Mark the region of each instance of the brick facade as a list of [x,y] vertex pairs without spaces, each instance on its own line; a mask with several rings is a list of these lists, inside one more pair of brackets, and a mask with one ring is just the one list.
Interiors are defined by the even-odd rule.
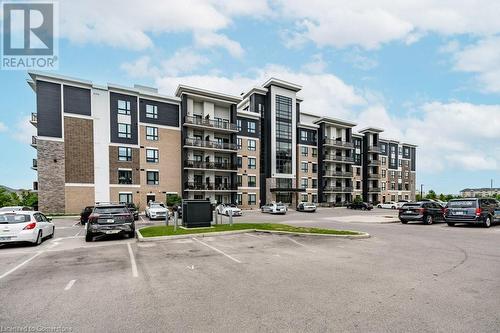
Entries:
[[93,127],[93,121],[89,119],[86,119],[64,116],[64,136],[65,155],[67,159],[65,163],[65,179],[66,183],[77,183],[94,184],[94,172]]
[[43,140],[39,139],[37,143],[38,186],[39,202],[39,210],[48,213],[58,213],[65,212],[65,149],[64,142]]

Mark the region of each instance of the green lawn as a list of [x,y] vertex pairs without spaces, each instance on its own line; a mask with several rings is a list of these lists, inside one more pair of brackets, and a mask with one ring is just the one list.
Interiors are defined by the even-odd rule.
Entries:
[[257,223],[237,223],[232,226],[227,224],[221,225],[215,225],[211,228],[204,228],[189,230],[179,228],[174,232],[173,226],[153,226],[140,229],[140,231],[143,237],[169,236],[176,235],[194,234],[201,233],[215,232],[252,229],[279,231],[283,231],[303,233],[324,234],[347,235],[358,235],[359,233],[351,231],[347,231],[330,229],[311,228],[303,227],[295,227],[283,224]]

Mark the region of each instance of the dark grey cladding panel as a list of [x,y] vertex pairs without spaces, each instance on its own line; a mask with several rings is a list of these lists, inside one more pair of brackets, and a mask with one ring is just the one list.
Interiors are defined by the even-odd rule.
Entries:
[[381,150],[380,154],[386,156],[388,156],[388,150],[389,152],[388,144],[384,142],[381,142],[379,143]]
[[403,150],[403,158],[407,158],[407,159],[411,158],[411,150],[409,146],[404,146],[404,144],[402,148]]
[[[388,152],[389,150],[388,167],[390,169],[397,169],[398,167],[399,152],[398,151],[398,144],[394,143],[389,143],[389,147]],[[392,158],[394,155],[394,159]]]
[[[241,129],[238,133],[238,135],[243,136],[254,137],[259,138],[260,136],[260,121],[255,119],[242,117],[238,117],[237,119],[241,121]],[[251,122],[255,123],[255,133],[249,133],[248,130],[248,123]]]
[[412,147],[410,150],[411,161],[410,163],[411,167],[411,171],[416,171],[416,148]]
[[90,89],[81,88],[72,86],[64,85],[63,91],[64,93],[64,112],[69,113],[82,115],[91,116],[91,94]]
[[[179,127],[180,122],[179,115],[179,105],[170,103],[166,103],[145,99],[140,98],[139,104],[140,116],[140,122],[161,125]],[[146,105],[153,105],[157,107],[158,113],[158,119],[146,118]]]
[[[137,104],[137,100],[136,96],[110,92],[110,128],[111,134],[110,139],[112,143],[137,144],[138,142]],[[130,139],[118,137],[118,100],[130,101],[131,115],[131,137]]]
[[261,105],[261,108],[263,112],[265,112],[266,106],[266,96],[258,94],[252,94],[250,97],[250,106],[249,111],[259,113],[259,105]]
[[[317,131],[312,129],[298,127],[297,130],[297,141],[299,144],[312,145],[317,146],[317,137],[318,139]],[[303,136],[302,132],[306,133]]]
[[49,82],[41,81],[37,81],[36,84],[37,114],[37,132],[39,136],[62,138],[62,120],[61,114],[62,110],[61,101],[61,85]]

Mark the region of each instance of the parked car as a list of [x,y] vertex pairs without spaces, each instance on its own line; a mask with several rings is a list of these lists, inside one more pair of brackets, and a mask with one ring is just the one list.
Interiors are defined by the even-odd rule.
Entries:
[[135,224],[133,215],[125,204],[100,204],[95,206],[92,213],[89,217],[88,221],[86,224],[86,234],[85,238],[86,242],[91,242],[94,236],[100,235],[121,234],[126,234],[132,239],[135,235]]
[[94,206],[86,206],[82,211],[80,215],[80,222],[83,226],[86,222],[87,224],[88,219],[92,212],[94,208]]
[[400,201],[396,202],[396,205],[397,209],[401,208],[403,205],[410,202],[409,200],[398,200]]
[[399,210],[399,218],[402,223],[406,224],[410,221],[419,221],[425,224],[430,225],[437,221],[444,221],[444,210],[438,203],[426,201],[420,202],[405,203]]
[[390,201],[383,203],[376,204],[378,208],[391,209],[397,209],[398,207],[397,203]]
[[37,211],[27,211],[19,210],[17,211],[0,213],[0,226],[1,230],[0,237],[0,243],[7,243],[28,242],[37,245],[41,244],[44,239],[53,237],[55,232],[55,227],[50,218]]
[[0,212],[7,212],[24,211],[33,211],[33,208],[25,206],[7,206],[0,208]]
[[240,208],[233,204],[228,204],[220,203],[216,208],[217,213],[220,214],[224,215],[229,216],[232,211],[232,216],[241,216],[242,214],[242,212]]
[[307,202],[302,202],[297,205],[297,211],[304,212],[315,212],[317,208],[316,204]]
[[147,206],[145,212],[146,216],[150,219],[165,219],[168,215],[169,217],[169,212],[165,205],[163,203],[157,202],[149,202]]
[[500,205],[498,201],[494,199],[482,198],[468,198],[466,199],[453,199],[448,202],[444,215],[446,221],[449,226],[453,226],[457,223],[477,224],[489,228],[494,223],[500,223]]
[[130,212],[133,214],[134,220],[138,220],[139,218],[139,212],[137,206],[133,203],[127,203],[126,205]]
[[371,203],[363,202],[352,202],[347,205],[347,208],[352,209],[370,210],[374,209],[373,208],[373,206]]
[[272,202],[261,207],[261,211],[264,213],[279,214],[286,214],[286,213],[288,209],[286,205],[280,202],[281,203],[278,203]]

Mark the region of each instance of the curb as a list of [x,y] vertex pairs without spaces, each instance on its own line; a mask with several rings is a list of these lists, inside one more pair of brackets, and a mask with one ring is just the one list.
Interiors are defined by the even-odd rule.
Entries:
[[348,239],[366,239],[371,237],[371,235],[361,231],[359,235],[341,235],[331,234],[309,233],[294,232],[284,231],[266,230],[254,229],[247,229],[231,231],[212,232],[206,233],[197,233],[181,235],[167,236],[145,237],[144,238],[140,232],[140,229],[136,230],[137,238],[138,242],[145,242],[164,241],[182,239],[190,238],[195,237],[207,237],[229,235],[239,234],[253,232],[268,233],[275,234],[292,235],[309,236],[332,237]]

